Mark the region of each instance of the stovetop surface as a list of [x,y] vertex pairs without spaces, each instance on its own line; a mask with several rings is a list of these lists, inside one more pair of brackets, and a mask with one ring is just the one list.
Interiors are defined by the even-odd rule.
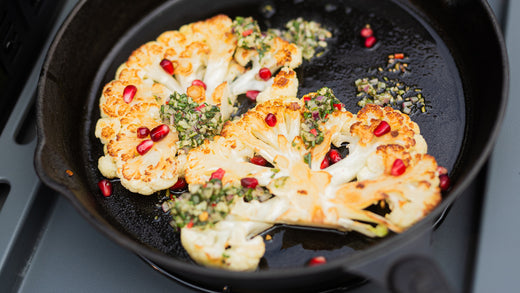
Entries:
[[[519,91],[520,84],[514,82],[520,75],[520,53],[520,31],[513,29],[520,25],[514,15],[520,15],[520,1],[510,1],[508,9],[504,11],[504,1],[490,1],[499,18],[508,20],[505,27],[507,44],[510,53],[511,73],[511,96],[502,131],[487,169],[487,175],[483,172],[479,179],[487,178],[486,190],[480,179],[458,199],[448,213],[444,223],[435,231],[434,238],[442,240],[434,242],[434,251],[447,278],[457,292],[467,291],[480,292],[502,291],[507,292],[516,288],[517,271],[516,266],[520,259],[517,249],[520,245],[520,237],[516,232],[520,216],[515,210],[520,204],[520,194],[515,184],[520,178],[520,156],[516,155],[516,150],[520,148],[520,134],[516,128],[520,123],[520,115],[515,115],[515,110],[520,108],[520,99],[514,95]],[[9,255],[2,255],[2,270],[0,274],[0,288],[17,292],[198,292],[160,274],[134,254],[122,248],[97,231],[86,220],[82,218],[65,198],[40,184],[33,173],[28,172],[25,180],[36,183],[18,188],[13,183],[10,192],[38,192],[30,208],[15,207],[11,210],[33,215],[27,221],[38,223],[38,229],[27,228],[22,239],[11,240],[2,233],[31,225],[16,222],[12,228],[0,223],[0,247],[10,247],[21,242],[34,243],[34,246],[17,249]],[[44,55],[43,53],[28,80],[29,87],[22,91],[19,104],[28,103],[34,100],[34,92]],[[13,139],[8,135],[9,121],[0,140],[0,147],[27,147],[30,158],[20,158],[20,165],[31,165],[35,139],[14,146],[5,140]],[[386,292],[375,284],[368,283],[347,292]],[[459,218],[457,214],[473,214],[483,212],[483,221],[479,228],[471,221],[475,217]],[[61,23],[76,1],[70,0],[66,4],[57,21]],[[12,120],[20,120],[25,108],[17,105],[13,111]],[[467,202],[474,201],[475,193],[484,195],[481,209]],[[27,172],[18,170],[16,166],[7,166],[12,172]],[[0,217],[10,217],[4,209]],[[8,195],[3,207],[10,206]],[[5,164],[0,164],[0,171],[7,169]]]

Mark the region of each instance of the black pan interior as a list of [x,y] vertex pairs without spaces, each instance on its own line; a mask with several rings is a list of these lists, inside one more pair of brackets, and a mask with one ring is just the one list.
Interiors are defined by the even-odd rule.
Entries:
[[[113,196],[105,198],[99,194],[96,183],[102,178],[97,168],[97,160],[103,154],[101,143],[94,136],[95,123],[99,117],[98,101],[103,85],[112,80],[118,66],[125,61],[132,51],[146,42],[154,39],[163,31],[177,29],[183,24],[207,18],[219,13],[224,13],[230,16],[252,16],[258,19],[262,28],[282,28],[287,20],[302,16],[306,19],[320,22],[333,32],[333,36],[323,56],[304,63],[297,71],[300,78],[299,96],[324,86],[329,86],[352,113],[358,110],[354,81],[359,78],[372,76],[398,79],[409,85],[420,87],[430,106],[426,113],[414,113],[411,118],[420,125],[422,133],[429,145],[429,153],[435,156],[440,164],[452,170],[456,164],[464,136],[466,112],[462,82],[456,65],[447,47],[436,33],[407,8],[391,1],[377,1],[377,6],[371,1],[360,0],[332,1],[214,1],[204,2],[204,9],[194,9],[200,1],[180,1],[168,2],[145,16],[118,39],[114,40],[114,46],[101,64],[92,65],[98,68],[84,107],[87,111],[81,136],[81,160],[87,168],[88,189],[95,197],[99,210],[105,219],[137,241],[173,257],[187,262],[191,261],[180,245],[179,236],[168,224],[170,218],[160,210],[161,195],[141,196],[128,192],[116,182]],[[267,251],[261,262],[260,270],[294,267],[302,267],[312,256],[323,255],[331,259],[348,255],[375,245],[382,240],[366,238],[356,233],[346,233],[278,226],[268,232],[273,236],[273,240],[267,242]],[[410,72],[404,73],[380,72],[375,68],[386,65],[388,54],[403,53],[409,56]],[[370,24],[378,40],[377,46],[370,49],[364,47],[359,31],[366,24]],[[275,13],[265,13],[266,4],[274,7]]]

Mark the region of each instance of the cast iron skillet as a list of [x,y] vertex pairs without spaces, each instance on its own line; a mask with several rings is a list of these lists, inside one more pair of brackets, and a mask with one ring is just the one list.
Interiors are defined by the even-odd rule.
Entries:
[[[405,291],[421,286],[430,290],[449,288],[429,256],[429,240],[434,224],[442,213],[473,180],[490,153],[501,119],[507,94],[508,72],[504,43],[486,1],[457,0],[375,1],[354,0],[300,1],[230,1],[127,1],[119,3],[97,0],[80,2],[63,25],[50,49],[40,80],[38,95],[38,145],[35,162],[37,171],[43,182],[65,195],[84,217],[110,238],[172,275],[211,290],[252,291],[314,291],[359,281],[359,276],[370,278],[393,290]],[[334,36],[323,56],[304,63],[297,72],[300,78],[300,95],[317,89],[325,85],[331,87],[351,112],[357,112],[354,82],[357,78],[368,76],[397,78],[410,85],[418,85],[429,102],[428,113],[416,113],[411,116],[420,126],[429,148],[440,164],[449,168],[453,183],[451,190],[443,195],[443,202],[430,214],[404,233],[380,239],[369,239],[357,234],[278,226],[269,232],[273,237],[257,271],[247,273],[226,271],[201,267],[193,263],[182,248],[178,236],[168,225],[168,218],[158,207],[161,197],[153,195],[148,197],[131,194],[116,183],[113,196],[103,199],[95,184],[101,179],[96,162],[102,152],[102,146],[94,136],[95,123],[99,117],[98,100],[103,85],[112,79],[118,66],[140,45],[155,38],[163,31],[176,29],[181,25],[218,14],[255,16],[263,27],[280,27],[288,20],[299,16],[319,21],[332,30]],[[387,55],[404,51],[410,58],[411,72],[406,74],[380,72],[375,68],[386,65]],[[367,23],[371,24],[379,41],[373,49],[365,49],[358,31]],[[316,267],[306,267],[305,262],[315,255],[325,255],[329,260],[327,264]],[[275,8],[274,14],[263,9],[267,3]],[[410,271],[426,277],[408,277]],[[66,170],[73,170],[74,176],[67,175]]]

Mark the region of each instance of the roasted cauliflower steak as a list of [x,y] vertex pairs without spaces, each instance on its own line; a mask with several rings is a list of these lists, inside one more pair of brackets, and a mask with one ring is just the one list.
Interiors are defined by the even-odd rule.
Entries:
[[[224,185],[240,184],[240,179],[245,177],[257,179],[259,185],[267,189],[273,196],[266,200],[247,200],[241,196],[233,200],[227,219],[254,223],[299,225],[334,229],[342,231],[355,231],[371,237],[383,237],[390,231],[400,233],[421,219],[439,203],[441,199],[436,159],[426,153],[427,145],[420,133],[419,127],[406,115],[389,107],[384,108],[374,105],[367,105],[356,114],[352,114],[336,104],[324,119],[317,119],[319,129],[323,135],[322,142],[307,148],[302,138],[302,126],[309,113],[314,113],[305,100],[320,99],[315,93],[302,98],[274,98],[258,104],[238,119],[226,122],[220,136],[191,151],[186,161],[186,179],[189,184],[203,184],[212,178],[212,173],[221,167],[226,175],[221,179]],[[348,155],[331,165],[324,167],[322,163],[327,157],[332,148],[348,150]],[[251,158],[259,154],[269,162],[270,166],[259,166],[251,162]],[[390,126],[388,132],[381,135],[375,135],[376,129],[383,121]],[[198,263],[209,263],[208,254],[190,254]],[[383,206],[386,210],[382,213],[370,211],[370,206]],[[214,234],[216,228],[207,227],[197,232]],[[211,247],[198,247],[201,251],[215,249],[214,242]],[[273,115],[277,123],[268,123],[267,117]],[[180,233],[190,233],[185,226]],[[228,262],[223,268],[234,268]],[[249,259],[248,263],[258,263]]]
[[[136,49],[118,69],[114,80],[106,84],[102,92],[99,103],[101,117],[96,124],[95,134],[104,145],[104,155],[99,159],[98,168],[106,178],[120,178],[123,186],[132,192],[148,195],[172,186],[184,172],[184,165],[186,149],[178,146],[180,138],[174,124],[168,124],[169,134],[162,140],[154,143],[150,150],[144,154],[140,154],[135,148],[149,137],[137,138],[136,133],[138,128],[145,127],[150,130],[164,123],[161,118],[161,106],[168,102],[173,95],[185,94],[201,106],[205,103],[218,106],[223,120],[229,119],[236,109],[235,104],[237,96],[251,90],[269,93],[261,97],[284,96],[295,96],[298,86],[296,75],[293,69],[301,64],[301,52],[298,47],[279,38],[270,41],[269,51],[260,59],[255,48],[245,49],[237,47],[237,37],[232,28],[233,21],[227,15],[218,15],[208,19],[184,25],[177,30],[167,31],[158,36],[156,40],[148,42]],[[269,68],[274,76],[265,80],[258,77],[258,71],[264,67]],[[255,66],[247,67],[248,62],[253,62]]]

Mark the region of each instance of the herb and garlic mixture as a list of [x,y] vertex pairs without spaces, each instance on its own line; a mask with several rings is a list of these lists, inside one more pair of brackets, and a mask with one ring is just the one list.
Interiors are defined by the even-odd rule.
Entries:
[[[320,23],[313,21],[307,21],[300,17],[286,22],[286,31],[274,30],[274,33],[291,42],[296,44],[302,48],[302,54],[303,58],[309,60],[315,55],[317,49],[322,48],[326,48],[327,44],[326,40],[332,37],[332,33],[326,29],[322,27]],[[322,50],[317,56],[319,57],[323,52]]]
[[426,112],[427,104],[420,88],[409,86],[402,82],[394,79],[389,79],[384,76],[382,81],[378,77],[356,79],[355,83],[357,90],[357,97],[362,99],[357,103],[361,108],[368,104],[375,104],[381,106],[389,106],[399,108],[404,114],[410,114],[415,111]]
[[191,149],[202,144],[205,139],[210,139],[221,132],[223,121],[218,107],[206,103],[198,104],[185,94],[173,93],[166,104],[161,106],[161,116],[163,123],[167,123],[173,126],[177,130],[179,138],[178,144],[179,148]]
[[328,115],[337,110],[341,110],[342,106],[341,102],[335,97],[331,89],[325,87],[314,93],[312,93],[303,97],[305,104],[305,110],[303,114],[304,121],[301,125],[301,129],[300,134],[305,144],[306,148],[309,148],[322,143],[324,138],[322,130],[319,127],[320,124],[327,121]]
[[262,32],[256,20],[251,17],[239,17],[241,16],[235,18],[232,25],[232,29],[238,40],[236,45],[240,48],[249,49],[253,49],[257,51],[259,56],[261,60],[265,54],[270,48],[270,43],[273,39],[274,35],[269,32]]
[[257,186],[253,188],[241,186],[223,186],[222,180],[213,178],[204,185],[197,184],[192,185],[189,192],[184,193],[180,196],[164,202],[162,207],[165,212],[168,210],[172,217],[171,225],[179,229],[185,227],[189,228],[194,227],[203,227],[207,225],[211,226],[224,219],[230,213],[230,207],[233,203],[236,197],[242,197],[246,203],[252,200],[264,201],[272,197],[270,193],[265,187]]

